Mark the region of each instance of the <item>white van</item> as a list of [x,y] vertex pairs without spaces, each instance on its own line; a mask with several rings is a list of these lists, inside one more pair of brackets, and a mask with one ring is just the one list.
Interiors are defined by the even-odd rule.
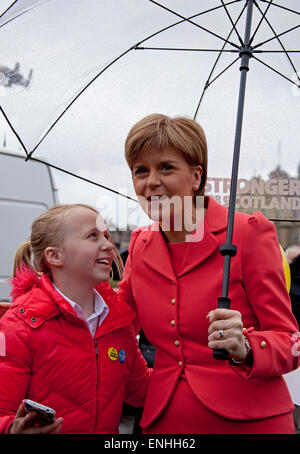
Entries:
[[26,162],[24,157],[11,153],[0,150],[0,301],[9,301],[10,287],[6,280],[12,277],[13,264],[15,253],[19,245],[29,238],[31,225],[33,221],[39,214],[57,203],[50,167],[44,164],[30,160]]

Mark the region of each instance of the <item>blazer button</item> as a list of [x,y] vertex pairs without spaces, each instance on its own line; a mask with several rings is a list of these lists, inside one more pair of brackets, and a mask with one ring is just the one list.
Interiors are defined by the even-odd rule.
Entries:
[[174,342],[175,346],[179,347],[178,346],[180,345],[180,341],[179,340],[175,340]]
[[32,317],[31,320],[32,322],[36,322],[38,320],[34,317]]
[[25,311],[22,307],[19,311],[20,313],[24,313]]
[[174,285],[175,285],[176,282],[173,280],[171,280],[171,284]]
[[181,359],[178,363],[179,367],[182,367],[182,362]]
[[173,328],[175,325],[175,320],[171,320],[170,323],[170,324]]
[[265,348],[267,344],[265,343],[267,342],[263,341],[260,343],[261,348]]
[[175,305],[176,301],[174,297],[171,301],[171,304],[174,305]]

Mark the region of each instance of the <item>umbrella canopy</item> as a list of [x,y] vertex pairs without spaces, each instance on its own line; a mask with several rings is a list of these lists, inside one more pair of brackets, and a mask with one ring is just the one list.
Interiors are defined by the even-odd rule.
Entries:
[[[157,112],[173,116],[183,115],[195,118],[206,130],[209,152],[207,193],[215,196],[221,203],[228,204],[240,74],[240,54],[246,21],[247,1],[196,0],[120,0],[112,2],[108,0],[18,0],[0,17],[0,101],[2,113],[22,144],[22,152],[86,179],[134,197],[130,173],[123,157],[123,145],[130,127],[145,115]],[[239,171],[237,209],[249,212],[262,210],[269,218],[300,220],[299,153],[300,134],[299,121],[299,72],[300,15],[298,0],[256,0],[253,5],[251,32],[253,53],[249,64]],[[61,175],[56,178],[65,200],[81,198],[82,185]],[[128,220],[137,225],[138,215]],[[95,202],[100,191],[93,193]]]

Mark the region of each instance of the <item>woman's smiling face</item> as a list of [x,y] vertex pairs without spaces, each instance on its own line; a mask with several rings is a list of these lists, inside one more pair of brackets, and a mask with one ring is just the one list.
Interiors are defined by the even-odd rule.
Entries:
[[[183,219],[186,197],[194,198],[195,192],[195,188],[200,186],[202,171],[202,166],[190,166],[187,162],[182,154],[172,149],[167,149],[160,150],[152,149],[140,155],[134,164],[132,170],[132,176],[134,188],[142,207],[151,219],[161,222],[168,216],[170,221],[171,231],[175,218]],[[175,203],[170,205],[170,201]]]

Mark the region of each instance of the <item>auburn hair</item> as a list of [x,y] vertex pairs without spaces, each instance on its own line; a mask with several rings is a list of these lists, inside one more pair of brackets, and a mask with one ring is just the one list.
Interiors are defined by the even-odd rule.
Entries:
[[201,183],[196,195],[204,195],[205,187],[207,176],[207,143],[204,131],[200,125],[194,120],[184,117],[179,117],[171,118],[162,114],[152,114],[144,118],[135,124],[130,130],[125,142],[125,155],[128,165],[132,171],[134,164],[142,153],[156,149],[161,150],[165,148],[172,149],[182,154],[187,163],[192,166],[201,166],[203,171],[201,178]]

